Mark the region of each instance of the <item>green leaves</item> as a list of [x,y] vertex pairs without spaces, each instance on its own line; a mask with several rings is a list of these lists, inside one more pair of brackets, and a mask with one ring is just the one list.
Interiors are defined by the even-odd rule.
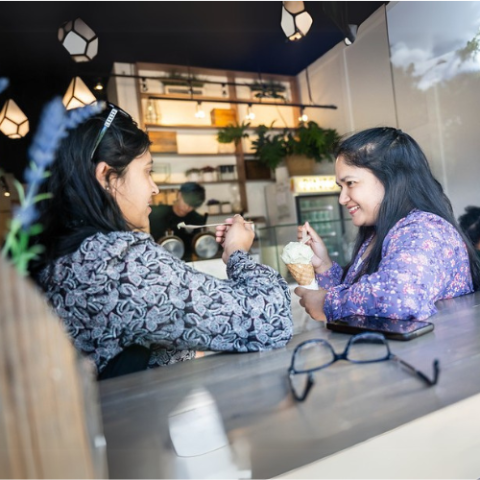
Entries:
[[262,125],[256,128],[257,139],[252,141],[255,157],[263,163],[273,169],[279,166],[287,155],[297,154],[306,156],[314,159],[317,163],[327,159],[332,160],[332,153],[336,144],[341,138],[335,129],[322,129],[315,121],[310,121],[294,129],[284,129],[281,133],[273,134],[273,124],[269,127]]
[[218,130],[217,137],[217,141],[220,143],[229,143],[234,142],[237,146],[242,138],[248,138],[249,134],[245,131],[250,127],[250,123],[241,122],[243,123],[240,125],[229,125]]

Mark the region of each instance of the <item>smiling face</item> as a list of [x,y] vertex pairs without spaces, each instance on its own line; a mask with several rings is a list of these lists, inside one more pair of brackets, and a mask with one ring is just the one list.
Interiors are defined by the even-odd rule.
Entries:
[[109,188],[118,204],[123,215],[127,222],[134,227],[147,232],[149,231],[149,215],[151,211],[151,205],[152,195],[156,195],[159,191],[151,176],[153,162],[150,152],[146,151],[145,153],[131,161],[126,170],[125,175],[118,179],[112,179]]
[[347,208],[352,218],[353,224],[358,227],[365,226],[373,226],[376,224],[379,209],[385,194],[385,190],[383,185],[373,173],[369,169],[348,165],[340,155],[336,161],[335,169],[336,173],[336,182],[341,188],[341,193],[339,199],[339,203]]

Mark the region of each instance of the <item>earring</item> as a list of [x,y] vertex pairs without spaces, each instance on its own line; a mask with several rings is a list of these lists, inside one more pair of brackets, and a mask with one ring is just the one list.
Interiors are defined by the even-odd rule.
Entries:
[[107,185],[105,185],[105,190],[108,191],[109,191],[109,186]]

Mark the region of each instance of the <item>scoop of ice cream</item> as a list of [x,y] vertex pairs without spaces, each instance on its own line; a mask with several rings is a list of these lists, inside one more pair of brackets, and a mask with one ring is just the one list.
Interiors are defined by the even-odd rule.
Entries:
[[312,249],[307,245],[303,243],[299,242],[289,242],[284,248],[281,257],[285,264],[310,264],[311,259],[313,255]]

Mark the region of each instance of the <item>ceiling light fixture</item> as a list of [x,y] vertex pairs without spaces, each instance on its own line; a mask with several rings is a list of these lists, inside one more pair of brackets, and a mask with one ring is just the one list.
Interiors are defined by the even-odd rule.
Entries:
[[306,36],[313,22],[312,18],[309,13],[305,10],[304,1],[284,1],[282,8],[281,26],[285,34],[290,41],[296,41]]
[[58,30],[58,39],[70,54],[73,60],[77,62],[86,62],[91,60],[98,54],[98,38],[94,31],[79,18],[75,19],[77,20],[65,22]]
[[93,88],[94,88],[94,90],[98,91],[102,91],[104,88],[103,83],[102,85],[101,81],[98,81]]
[[348,26],[348,30],[345,37],[344,42],[347,46],[349,46],[354,43],[357,34],[358,26],[354,24],[349,24]]
[[74,77],[71,82],[64,96],[62,101],[67,110],[83,107],[91,104],[97,101],[96,97],[93,94],[88,88],[80,77]]
[[0,131],[5,134],[8,138],[15,139],[19,139],[25,136],[29,130],[29,122],[27,117],[24,113],[18,106],[14,100],[8,98],[0,114]]
[[206,115],[205,112],[202,107],[202,102],[198,101],[197,103],[195,115],[196,118],[205,118]]

